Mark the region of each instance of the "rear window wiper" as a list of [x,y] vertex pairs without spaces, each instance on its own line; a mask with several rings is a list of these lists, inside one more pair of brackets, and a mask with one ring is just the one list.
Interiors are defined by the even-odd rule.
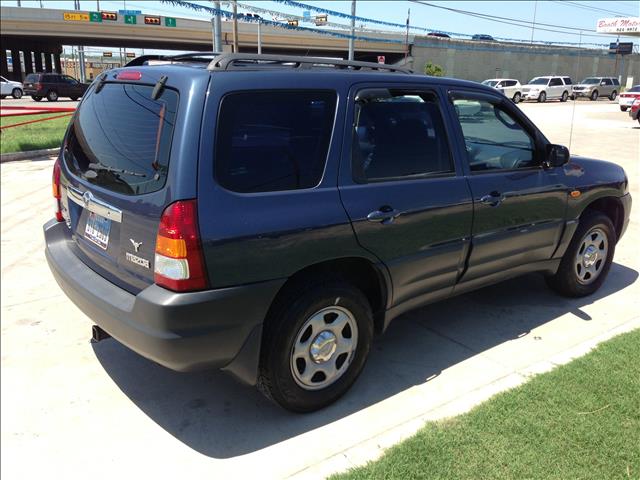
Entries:
[[100,163],[89,163],[88,169],[96,171],[106,171],[114,173],[125,174],[133,176],[144,177],[148,176],[146,174],[128,170],[111,167]]

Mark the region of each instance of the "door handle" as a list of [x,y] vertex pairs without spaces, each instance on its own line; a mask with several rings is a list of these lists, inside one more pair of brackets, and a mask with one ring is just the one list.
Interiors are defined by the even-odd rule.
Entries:
[[367,220],[371,222],[379,222],[383,224],[391,224],[400,213],[396,210],[388,206],[384,206],[377,210],[370,212],[367,216]]
[[486,204],[490,206],[495,207],[499,206],[506,198],[498,192],[493,191],[489,194],[484,196],[480,198],[480,203]]

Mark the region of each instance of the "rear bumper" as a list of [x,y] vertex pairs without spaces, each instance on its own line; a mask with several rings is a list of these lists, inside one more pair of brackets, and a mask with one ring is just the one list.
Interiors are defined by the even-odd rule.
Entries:
[[47,261],[56,281],[69,298],[93,321],[120,342],[141,355],[173,370],[186,371],[210,368],[226,368],[247,383],[255,383],[262,323],[272,300],[285,280],[278,280],[248,285],[191,293],[175,293],[153,284],[135,295],[118,287],[96,273],[78,259],[73,250],[74,244],[65,223],[51,220],[44,227]]
[[639,115],[640,115],[640,108],[638,109],[632,110],[629,112],[629,116],[634,120],[637,120]]

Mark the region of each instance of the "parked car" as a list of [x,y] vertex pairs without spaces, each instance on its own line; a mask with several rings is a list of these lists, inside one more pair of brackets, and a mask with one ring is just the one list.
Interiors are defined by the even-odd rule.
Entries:
[[624,112],[631,106],[636,99],[640,99],[640,85],[636,85],[631,88],[627,90],[619,95],[619,102],[620,110]]
[[629,114],[632,119],[633,120],[637,120],[640,124],[640,98],[636,98],[631,106],[631,110],[630,110]]
[[542,76],[534,78],[527,84],[522,87],[522,100],[536,100],[539,102],[544,102],[549,99],[558,99],[563,102],[566,102],[570,95],[572,82],[571,78],[566,76]]
[[27,75],[25,79],[24,89],[24,93],[31,96],[33,100],[40,101],[44,98],[51,102],[55,102],[61,97],[69,97],[74,101],[83,96],[89,85],[82,83],[76,79],[68,75],[63,75],[55,73],[33,73]]
[[[631,205],[627,176],[619,165],[581,157],[570,158],[568,148],[552,144],[512,101],[492,88],[473,82],[414,74],[397,66],[307,57],[226,53],[206,60],[201,56],[140,57],[125,67],[102,73],[93,83],[72,119],[53,169],[54,218],[44,225],[45,252],[51,271],[64,292],[94,323],[94,340],[111,336],[145,357],[178,371],[218,367],[255,386],[284,408],[299,412],[313,411],[332,403],[352,386],[366,362],[374,333],[382,333],[393,319],[413,308],[529,272],[542,272],[553,290],[574,298],[595,293],[606,279],[617,243],[628,225]],[[161,57],[171,64],[150,66],[147,62]]]
[[578,84],[573,86],[572,93],[572,99],[583,97],[587,97],[593,101],[597,100],[600,96],[606,96],[612,101],[616,99],[620,86],[618,79],[613,77],[588,77]]
[[486,41],[493,42],[497,41],[490,35],[484,34],[474,34],[471,39],[475,41]]
[[427,36],[443,38],[450,38],[450,35],[446,34],[447,33],[435,32],[431,32],[427,34]]
[[522,91],[521,93],[522,87],[519,81],[515,79],[509,79],[498,78],[494,79],[489,79],[482,82],[482,84],[494,88],[502,93],[507,97],[512,99],[515,103],[519,103],[521,99]]
[[11,96],[16,99],[20,99],[23,94],[23,87],[22,82],[12,81],[0,76],[0,99],[4,99],[8,96]]

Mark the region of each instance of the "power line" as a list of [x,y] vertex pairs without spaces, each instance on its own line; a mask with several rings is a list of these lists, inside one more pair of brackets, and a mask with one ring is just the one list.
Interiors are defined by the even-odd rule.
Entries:
[[616,15],[627,16],[633,16],[629,14],[601,8],[588,5],[582,4],[578,2],[566,0],[551,0],[555,2],[554,3],[567,5],[568,6],[572,6],[580,8],[587,10],[598,12],[603,12],[612,14]]
[[[418,0],[410,0],[411,2],[426,6],[447,10],[453,12],[503,24],[507,24],[523,28],[530,29],[534,23],[529,21],[505,17],[491,15],[441,6]],[[547,24],[536,22],[535,25],[537,30],[538,30],[561,34],[579,36],[579,33],[543,28],[537,27],[540,25],[576,30],[580,32],[586,31],[595,32],[590,29],[584,29],[576,27],[566,27],[557,25]],[[582,36],[587,36],[601,38],[601,35],[596,35],[582,34]]]

